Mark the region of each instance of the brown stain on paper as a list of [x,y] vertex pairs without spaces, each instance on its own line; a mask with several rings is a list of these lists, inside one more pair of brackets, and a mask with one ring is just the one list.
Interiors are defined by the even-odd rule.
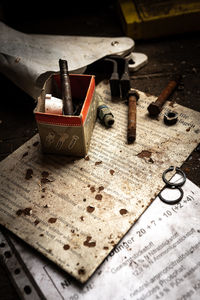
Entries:
[[110,174],[113,175],[114,175],[115,171],[112,169],[110,169]]
[[45,178],[49,176],[49,172],[45,171],[44,171],[41,173],[42,177],[46,177]]
[[95,166],[102,164],[102,161],[96,161],[95,164]]
[[28,207],[24,209],[21,209],[17,210],[16,215],[19,216],[23,215],[26,216],[30,216],[32,213],[32,208]]
[[34,222],[34,225],[37,226],[40,222],[40,221],[36,219]]
[[95,188],[96,187],[92,186],[91,185],[90,190],[93,194],[95,192]]
[[66,243],[63,247],[64,250],[69,250],[70,248],[71,247],[67,244]]
[[95,197],[96,200],[101,201],[103,196],[101,194],[97,194]]
[[52,218],[54,217],[50,218],[49,218],[48,222],[51,223],[55,223],[57,220],[57,218]]
[[48,179],[49,173],[47,171],[43,171],[41,174],[42,176],[41,180],[41,184],[46,184],[44,183],[52,182]]
[[88,236],[87,237],[86,241],[83,242],[83,245],[89,247],[95,247],[96,245],[96,241],[91,242],[92,237]]
[[26,170],[25,180],[26,179],[27,180],[31,179],[33,174],[33,170],[29,168],[29,169]]
[[152,153],[151,151],[147,150],[142,150],[141,152],[136,155],[140,158],[150,158]]
[[88,206],[87,208],[87,212],[92,213],[95,209],[96,208],[92,206]]
[[120,209],[120,211],[119,211],[121,215],[127,214],[129,212],[125,209]]
[[101,186],[98,188],[98,192],[102,192],[100,191],[104,190],[104,188],[105,187]]
[[23,158],[28,155],[28,151],[24,153],[22,157]]
[[78,272],[79,275],[85,275],[86,272],[84,268],[83,267],[79,269]]
[[37,141],[33,143],[33,146],[36,147],[39,143],[39,141]]

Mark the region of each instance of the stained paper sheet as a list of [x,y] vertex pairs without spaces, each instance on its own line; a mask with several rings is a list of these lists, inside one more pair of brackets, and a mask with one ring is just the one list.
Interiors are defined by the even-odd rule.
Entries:
[[[162,114],[158,120],[153,120],[148,117],[147,106],[155,97],[149,97],[140,92],[140,98],[137,109],[137,141],[132,145],[126,144],[127,120],[127,106],[122,103],[111,103],[108,86],[102,84],[97,87],[98,91],[109,105],[116,119],[114,127],[106,130],[98,121],[94,130],[88,156],[82,159],[73,160],[69,158],[52,155],[43,155],[40,149],[39,135],[35,136],[2,162],[0,166],[1,185],[0,214],[1,224],[9,229],[81,282],[85,282],[92,274],[150,204],[163,186],[162,177],[163,171],[171,165],[180,166],[199,142],[200,130],[199,123],[200,113],[175,104],[173,109],[179,113],[179,121],[176,125],[169,127],[163,124]],[[166,105],[165,110],[173,108]]]
[[[171,206],[164,203],[157,197],[151,205],[121,241],[110,253],[102,265],[89,280],[86,284],[81,285],[61,271],[48,261],[32,251],[18,240],[12,237],[12,242],[16,250],[18,255],[28,270],[37,287],[37,291],[48,300],[68,299],[99,300],[104,299],[129,300],[133,299],[142,300],[166,300],[170,299],[183,300],[189,299],[196,300],[200,299],[200,280],[199,276],[200,262],[199,256],[200,240],[200,227],[199,223],[200,213],[199,207],[200,199],[200,190],[197,186],[187,179],[183,187],[184,195],[182,200],[177,204]],[[32,280],[27,283],[27,278],[20,273],[16,276],[12,271],[14,266],[10,266],[10,270],[14,280],[18,287],[21,297],[26,299],[26,295],[24,295],[24,286],[28,284],[33,286]],[[174,197],[175,189],[172,193],[168,191],[167,198]],[[6,243],[6,240],[0,236],[0,242]],[[7,266],[10,262],[10,258],[6,260]],[[173,179],[177,182],[177,173]],[[32,298],[35,291],[32,286]],[[13,263],[13,265],[19,267],[18,263]],[[34,299],[42,298],[36,295]],[[6,251],[0,248],[0,252]]]

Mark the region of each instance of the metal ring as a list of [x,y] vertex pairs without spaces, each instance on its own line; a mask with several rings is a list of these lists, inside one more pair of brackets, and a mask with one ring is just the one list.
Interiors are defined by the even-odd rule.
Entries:
[[[180,202],[183,197],[184,193],[181,187],[174,186],[170,187],[172,186],[168,187],[170,186],[165,186],[158,195],[161,201],[162,201],[167,204],[172,204],[172,205],[177,203]],[[178,189],[180,191],[180,195],[177,199],[173,200],[163,198],[161,194],[165,188],[176,189]]]
[[183,186],[186,180],[186,176],[184,172],[179,168],[177,167],[175,168],[176,172],[182,176],[182,181],[178,183],[173,183],[168,181],[165,177],[165,175],[169,172],[174,170],[174,166],[170,166],[168,169],[163,172],[162,178],[165,183],[169,188],[169,186],[171,187],[176,186],[174,187],[179,187]]

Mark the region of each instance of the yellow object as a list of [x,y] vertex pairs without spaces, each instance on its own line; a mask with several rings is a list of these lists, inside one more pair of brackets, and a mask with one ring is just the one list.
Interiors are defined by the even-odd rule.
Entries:
[[164,36],[172,34],[181,33],[192,31],[200,30],[200,0],[185,1],[187,0],[154,0],[150,1],[146,0],[119,0],[120,13],[125,34],[135,39],[142,39],[158,37]]

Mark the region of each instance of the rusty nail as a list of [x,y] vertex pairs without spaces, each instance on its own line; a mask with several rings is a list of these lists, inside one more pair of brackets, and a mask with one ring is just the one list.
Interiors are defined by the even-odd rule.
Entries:
[[134,142],[136,138],[136,102],[137,102],[139,98],[139,94],[135,91],[136,90],[130,89],[128,93],[128,123],[127,138],[128,144],[130,144]]

